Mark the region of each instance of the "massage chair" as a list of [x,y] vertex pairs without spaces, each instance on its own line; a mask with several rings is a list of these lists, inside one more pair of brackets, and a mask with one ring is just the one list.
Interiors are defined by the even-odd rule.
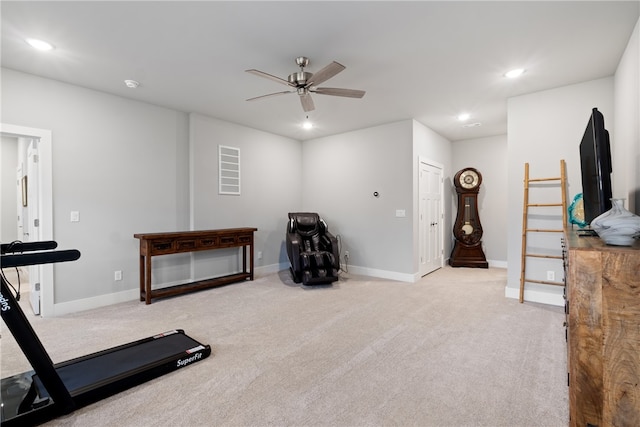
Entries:
[[317,213],[288,213],[289,222],[287,226],[286,243],[288,257],[291,265],[290,269],[294,281],[306,285],[328,284],[338,280],[338,274],[340,267],[337,239],[329,232],[327,224],[321,219]]

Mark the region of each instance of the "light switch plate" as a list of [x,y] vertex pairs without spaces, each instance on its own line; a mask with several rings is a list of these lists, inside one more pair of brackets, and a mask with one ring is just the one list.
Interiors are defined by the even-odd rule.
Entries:
[[79,215],[79,211],[71,211],[70,216],[70,221],[73,222],[79,222],[80,220]]
[[406,217],[406,211],[402,209],[398,209],[397,211],[396,209],[396,217]]

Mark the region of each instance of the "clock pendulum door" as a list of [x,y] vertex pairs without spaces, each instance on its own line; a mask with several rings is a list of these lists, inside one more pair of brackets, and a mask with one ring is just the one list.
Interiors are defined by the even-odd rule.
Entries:
[[476,170],[472,168],[465,168],[458,172],[454,177],[454,183],[458,197],[458,210],[456,219],[453,229],[455,240],[453,249],[449,260],[449,264],[454,267],[469,267],[488,268],[488,263],[482,248],[481,237],[482,239],[482,229],[479,218],[478,211],[477,199],[482,179],[481,174]]

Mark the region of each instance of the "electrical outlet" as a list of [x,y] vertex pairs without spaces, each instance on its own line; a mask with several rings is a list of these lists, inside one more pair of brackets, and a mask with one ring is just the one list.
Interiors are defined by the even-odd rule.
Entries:
[[120,270],[118,270],[114,272],[114,280],[117,281],[121,281],[122,279],[122,271]]
[[349,257],[349,251],[345,251],[344,255],[345,259],[348,259]]
[[547,271],[547,280],[552,281],[556,280],[555,279],[555,272],[553,271]]
[[262,255],[262,251],[258,251],[257,255],[257,259],[259,260],[262,259],[263,253]]

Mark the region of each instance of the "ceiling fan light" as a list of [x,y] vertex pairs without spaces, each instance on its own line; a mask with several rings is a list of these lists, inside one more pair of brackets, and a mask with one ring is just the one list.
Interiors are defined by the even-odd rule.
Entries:
[[520,76],[525,73],[526,70],[521,68],[517,68],[519,69],[514,69],[509,71],[504,74],[505,77],[510,78],[516,78]]
[[29,38],[25,40],[29,45],[38,50],[45,51],[53,50],[54,46],[51,44],[45,41],[37,39]]

